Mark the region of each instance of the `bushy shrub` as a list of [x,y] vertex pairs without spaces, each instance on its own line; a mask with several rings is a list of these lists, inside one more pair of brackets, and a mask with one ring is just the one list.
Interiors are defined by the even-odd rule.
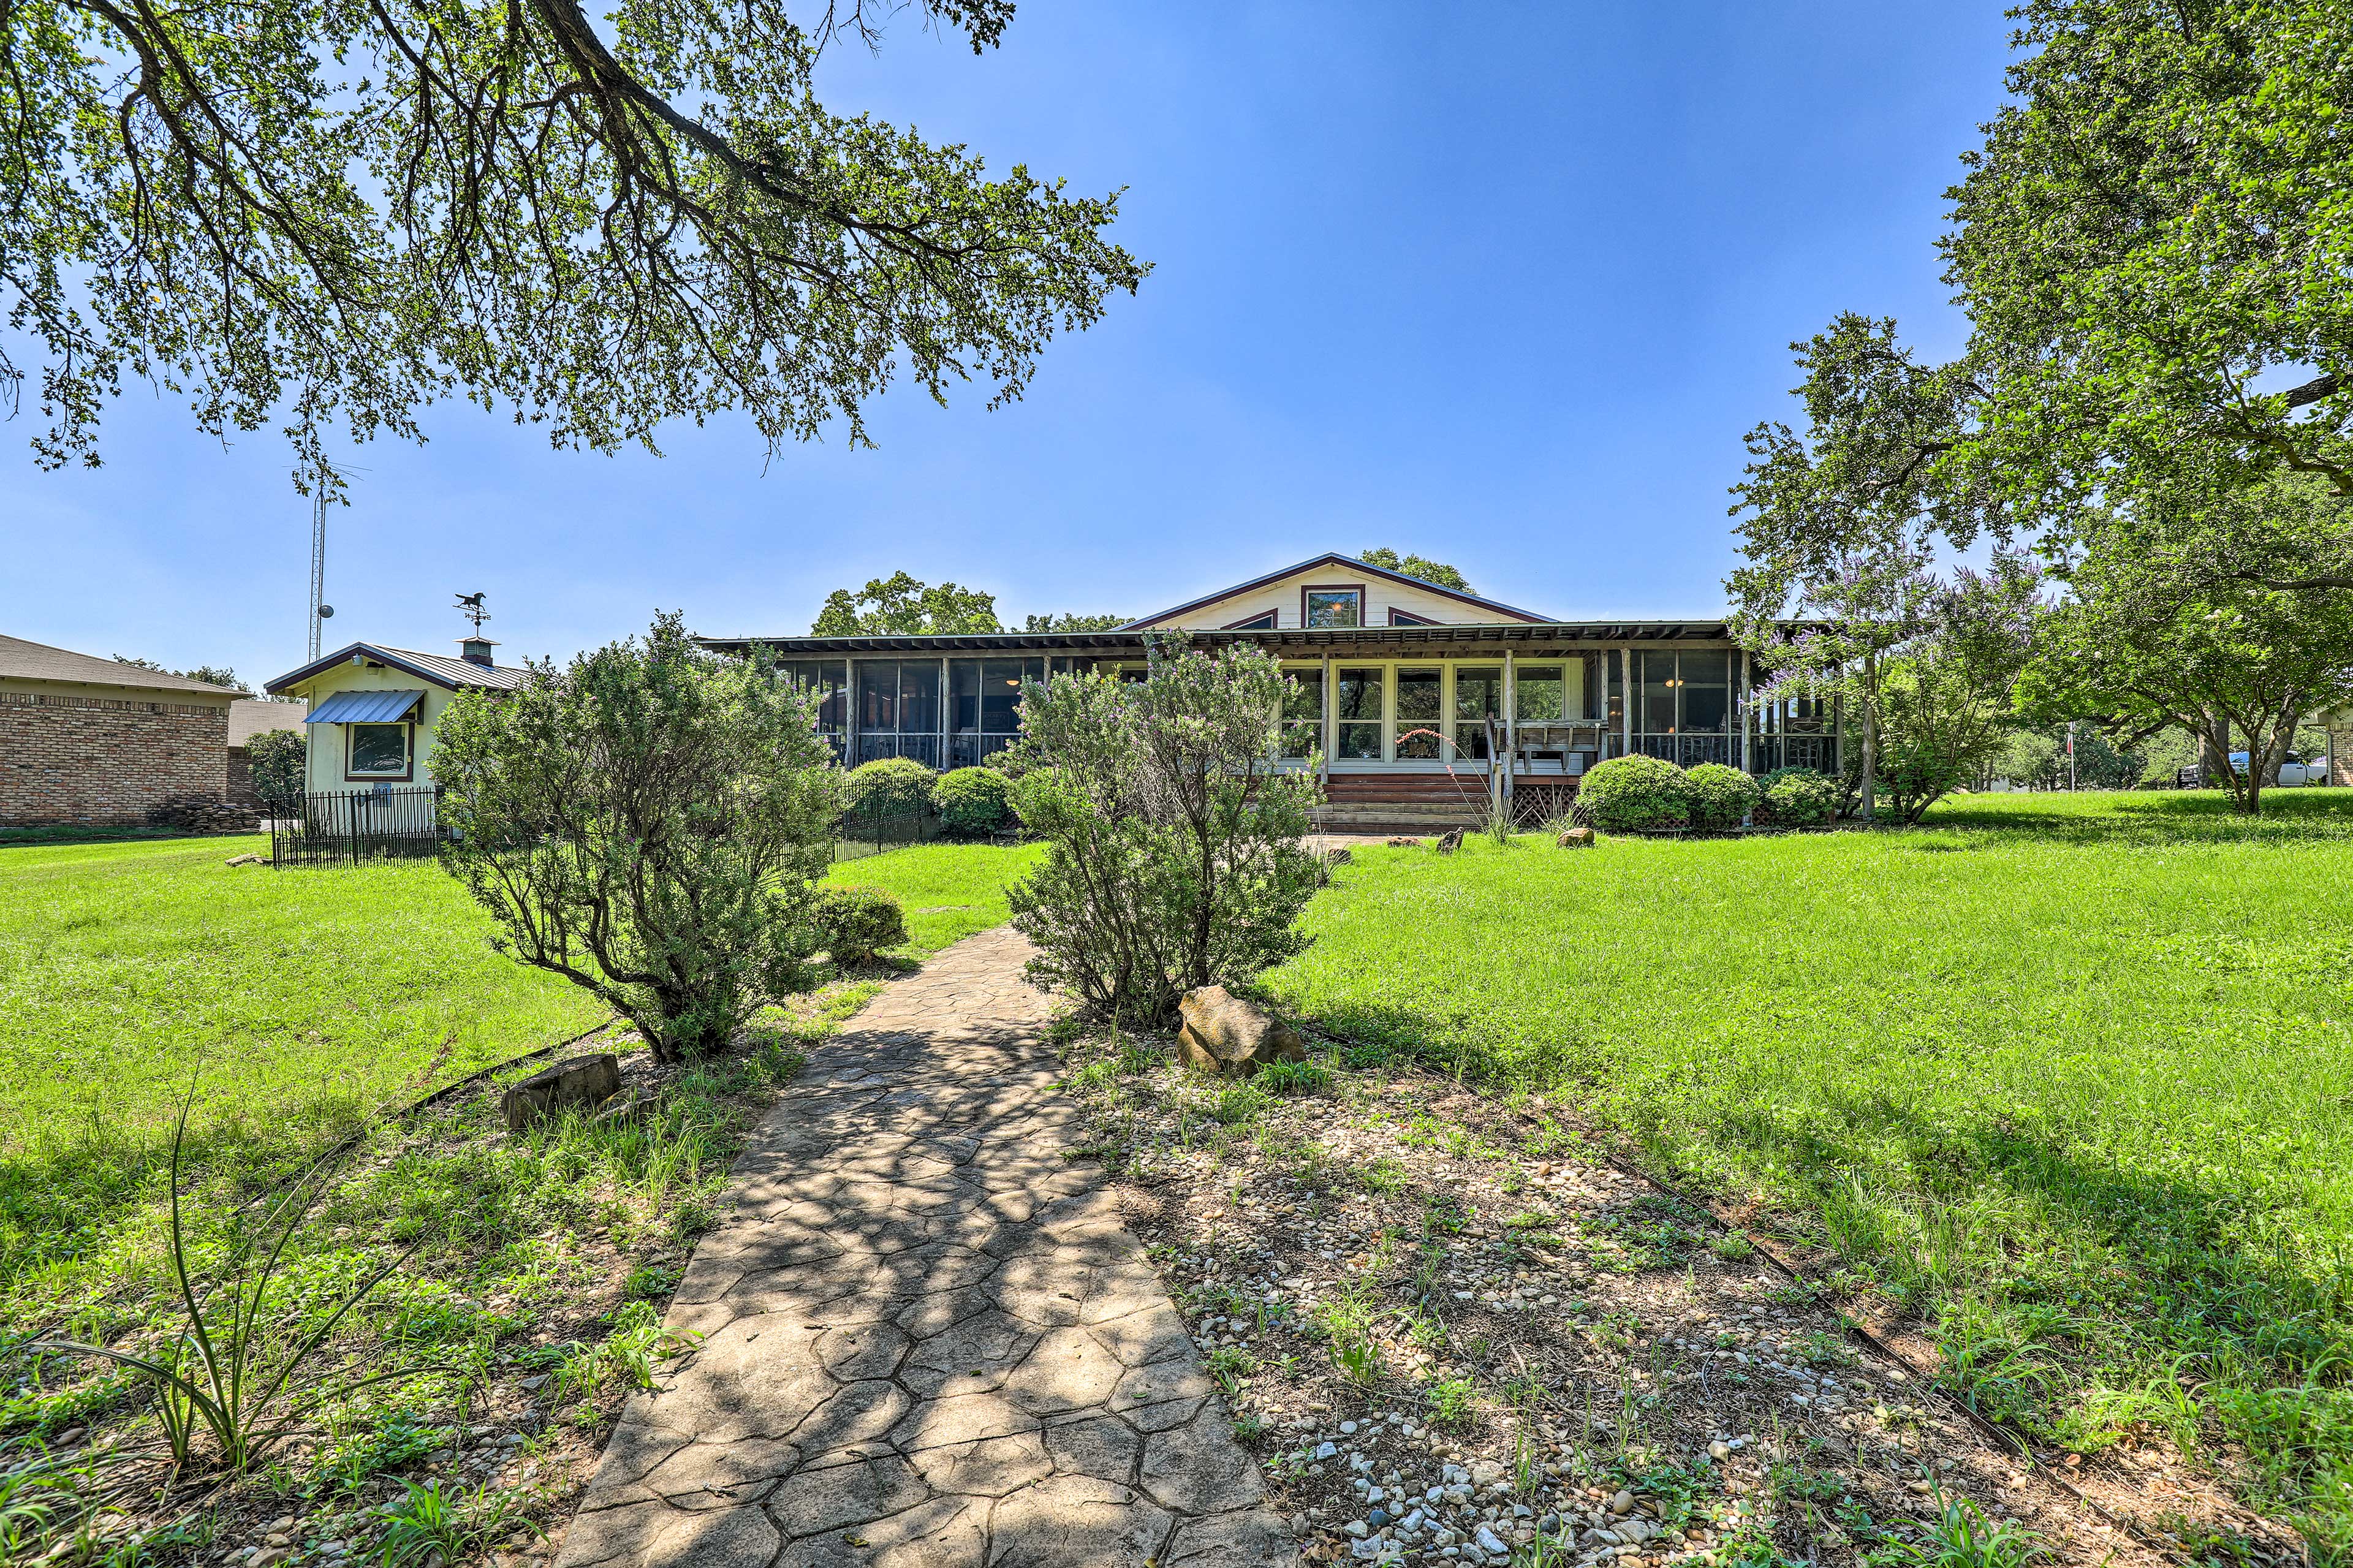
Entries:
[[932,770],[912,758],[888,758],[872,761],[849,771],[844,778],[843,792],[847,810],[861,815],[895,816],[920,810],[929,802],[935,776]]
[[1685,779],[1689,793],[1689,816],[1692,827],[1708,830],[1726,830],[1739,826],[1757,805],[1758,787],[1745,772],[1721,763],[1702,763],[1686,772]]
[[246,744],[252,786],[265,814],[277,817],[295,817],[302,815],[307,789],[307,744],[305,735],[298,730],[279,730],[254,735]]
[[566,670],[538,665],[516,690],[463,692],[443,714],[431,768],[444,795],[442,862],[500,923],[500,950],[580,985],[630,1020],[664,1063],[720,1049],[758,1008],[807,984],[809,884],[827,869],[841,780],[813,729],[808,700],[755,659],[716,657],[695,643],[675,613],[659,616],[649,636],[578,657]]
[[1273,658],[1254,648],[1215,657],[1180,647],[1164,652],[1145,682],[1125,684],[1112,673],[1059,676],[1027,697],[1014,804],[1025,826],[1049,847],[1044,863],[1009,890],[1016,925],[1039,947],[1029,972],[1040,984],[1073,991],[1094,1008],[1142,1026],[1169,1019],[1185,991],[1208,984],[1237,984],[1305,946],[1293,922],[1320,883],[1323,863],[1302,846],[1316,782],[1271,763],[1285,680]]
[[930,797],[946,832],[958,837],[983,837],[1006,827],[1012,820],[1010,781],[1004,773],[984,767],[965,767],[944,773],[933,784]]
[[1760,778],[1761,802],[1759,813],[1761,819],[1780,826],[1816,826],[1831,821],[1839,809],[1841,793],[1837,783],[1814,769],[1796,767],[1772,770]]
[[1630,755],[1604,761],[1584,774],[1577,791],[1578,803],[1597,828],[1618,831],[1680,828],[1688,825],[1691,815],[1691,787],[1683,771],[1669,761],[1641,755]]
[[883,889],[862,886],[824,886],[817,889],[812,914],[823,945],[837,965],[850,966],[870,962],[879,950],[904,942],[908,938],[902,910],[897,899]]

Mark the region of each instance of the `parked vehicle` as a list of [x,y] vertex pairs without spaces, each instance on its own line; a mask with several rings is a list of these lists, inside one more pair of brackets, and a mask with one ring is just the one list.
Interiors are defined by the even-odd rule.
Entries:
[[[2281,766],[2276,783],[2279,787],[2296,787],[2327,784],[2329,776],[2329,760],[2325,756],[2308,762],[2292,751]],[[2231,752],[2230,760],[2234,770],[2244,773],[2249,765],[2249,753],[2245,752]]]

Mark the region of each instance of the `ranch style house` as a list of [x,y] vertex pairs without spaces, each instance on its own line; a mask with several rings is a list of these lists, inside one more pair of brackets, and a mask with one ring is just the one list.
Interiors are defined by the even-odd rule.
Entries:
[[1808,700],[1756,701],[1752,664],[1723,621],[1563,621],[1330,552],[1103,631],[885,636],[702,637],[705,647],[735,653],[761,645],[785,662],[793,678],[820,694],[818,721],[846,765],[906,756],[938,770],[977,764],[1018,737],[1021,683],[1075,669],[1145,670],[1155,643],[1178,631],[1201,647],[1255,643],[1277,657],[1298,688],[1284,718],[1286,757],[1324,759],[1327,828],[1415,830],[1474,818],[1495,798],[1529,821],[1566,806],[1583,772],[1605,758],[1641,752],[1687,765],[1716,762],[1759,773],[1783,765],[1836,770],[1841,736],[1837,713]]

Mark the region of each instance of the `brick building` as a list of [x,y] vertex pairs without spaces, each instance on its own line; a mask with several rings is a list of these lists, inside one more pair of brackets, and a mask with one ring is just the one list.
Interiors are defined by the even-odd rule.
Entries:
[[219,803],[228,795],[229,708],[248,693],[0,635],[0,826],[136,825],[165,803],[197,797]]

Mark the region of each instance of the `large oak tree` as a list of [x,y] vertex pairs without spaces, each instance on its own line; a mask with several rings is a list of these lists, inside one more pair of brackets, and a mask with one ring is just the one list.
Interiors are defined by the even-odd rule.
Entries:
[[[1111,290],[1134,288],[1145,268],[1106,237],[1117,196],[1076,196],[1018,166],[994,178],[969,151],[820,102],[813,76],[824,47],[877,42],[865,0],[816,13],[776,0],[622,0],[599,18],[571,0],[0,0],[0,292],[14,335],[0,341],[0,395],[38,403],[41,459],[96,461],[102,405],[131,376],[187,397],[202,429],[223,434],[282,420],[298,449],[298,483],[315,471],[329,434],[416,436],[423,405],[453,394],[543,425],[555,443],[603,449],[649,440],[662,420],[744,409],[775,448],[838,421],[862,441],[861,408],[902,373],[939,398],[962,379],[985,384],[996,402],[1019,396],[1048,339],[1096,321]],[[916,0],[924,25],[960,32],[977,53],[998,42],[1012,0]]]

